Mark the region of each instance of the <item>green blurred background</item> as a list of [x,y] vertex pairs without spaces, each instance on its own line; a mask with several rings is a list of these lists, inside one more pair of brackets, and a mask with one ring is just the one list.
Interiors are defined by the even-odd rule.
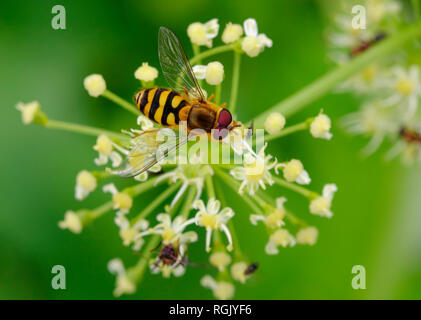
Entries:
[[[58,229],[57,224],[67,209],[94,207],[109,198],[99,192],[81,203],[74,200],[75,176],[80,169],[94,169],[93,137],[49,130],[35,126],[23,126],[19,114],[14,107],[17,102],[38,100],[50,118],[114,129],[135,127],[135,118],[103,98],[93,99],[83,90],[82,79],[90,73],[102,73],[111,90],[129,100],[140,84],[133,76],[134,70],[145,60],[157,68],[157,30],[162,24],[171,27],[187,44],[186,28],[189,23],[218,17],[222,27],[228,22],[242,23],[248,16],[258,20],[259,29],[273,39],[273,47],[254,59],[243,57],[238,114],[240,120],[248,120],[322,75],[332,67],[326,59],[324,31],[329,21],[317,1],[196,1],[23,1],[0,2],[0,65],[1,115],[0,138],[2,149],[0,160],[1,173],[0,256],[0,299],[105,299],[113,297],[114,277],[107,272],[106,265],[111,258],[122,257],[128,267],[139,258],[121,244],[112,214],[108,214],[77,235]],[[236,299],[421,299],[421,200],[419,196],[421,173],[420,167],[404,168],[399,162],[385,163],[380,153],[367,159],[359,155],[366,140],[345,135],[338,125],[333,125],[334,138],[329,142],[310,138],[309,133],[302,133],[271,143],[268,151],[283,160],[295,157],[301,159],[313,180],[310,188],[320,191],[324,183],[335,182],[339,188],[333,203],[334,216],[331,220],[310,216],[304,199],[289,194],[288,204],[294,212],[319,228],[319,241],[315,247],[300,246],[284,249],[276,256],[268,256],[263,252],[267,237],[263,228],[254,228],[248,221],[249,209],[234,194],[230,205],[236,209],[235,220],[243,250],[262,267],[246,285],[236,285]],[[184,277],[164,280],[159,276],[148,274],[136,294],[127,298],[146,299],[212,299],[211,292],[201,287],[198,282],[206,270],[192,267]],[[322,108],[334,119],[358,108],[358,100],[348,95],[328,95],[287,121],[291,124],[315,114]],[[57,264],[65,265],[67,272],[67,290],[51,289],[51,267]],[[364,265],[367,271],[367,289],[358,291],[351,288],[351,270],[353,265]],[[67,30],[53,30],[51,8],[56,4],[64,5],[67,13]],[[197,261],[205,261],[203,242],[192,245],[190,254]],[[231,54],[225,54],[219,57],[230,76]],[[223,88],[223,99],[228,100],[229,79]],[[283,191],[274,187],[270,190],[274,196],[284,195]],[[136,200],[140,209],[148,201],[140,198]]]

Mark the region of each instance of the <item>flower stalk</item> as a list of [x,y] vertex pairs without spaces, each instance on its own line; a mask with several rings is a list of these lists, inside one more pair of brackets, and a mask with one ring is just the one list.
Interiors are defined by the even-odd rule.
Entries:
[[235,48],[239,45],[236,43],[230,43],[232,44],[223,45],[212,48],[202,52],[196,55],[189,61],[191,65],[199,64],[204,59],[221,53],[230,51],[235,50]]
[[53,129],[57,129],[67,131],[94,136],[105,135],[112,139],[115,139],[119,141],[128,141],[129,137],[123,134],[99,128],[83,125],[61,121],[53,120],[48,120],[44,127]]
[[128,111],[137,116],[141,114],[139,110],[132,104],[120,97],[108,90],[104,90],[106,91],[101,95],[103,96],[111,101],[115,103],[124,109]]

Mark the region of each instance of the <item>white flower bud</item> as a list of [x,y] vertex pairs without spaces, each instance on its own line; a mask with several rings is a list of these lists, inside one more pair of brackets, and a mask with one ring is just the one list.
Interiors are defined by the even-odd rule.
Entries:
[[96,97],[100,96],[101,95],[105,92],[106,88],[106,84],[104,78],[99,74],[94,74],[87,76],[84,80],[84,86],[85,88],[91,96]]
[[317,228],[310,226],[312,227],[307,227],[299,230],[296,236],[297,243],[302,244],[306,244],[311,246],[315,244],[317,242],[318,232]]
[[258,34],[257,21],[256,23],[255,19],[250,18],[244,21],[244,28],[246,36],[242,41],[241,45],[242,49],[245,53],[251,57],[256,57],[259,53],[263,51],[265,47],[272,47],[272,40],[268,38],[265,34]]
[[216,62],[211,62],[207,65],[206,72],[206,81],[211,85],[216,85],[220,84],[223,80],[224,74],[224,69],[223,65],[219,62],[215,61]]
[[320,196],[312,200],[310,203],[309,209],[312,214],[323,216],[328,218],[332,218],[333,214],[330,210],[333,197],[334,193],[338,190],[335,184],[328,184],[324,186],[322,196]]
[[323,114],[319,114],[318,116],[314,118],[310,125],[310,133],[311,133],[313,137],[318,138],[329,140],[331,139],[332,135],[329,131],[331,127],[331,121],[329,117],[327,115]]
[[227,24],[223,32],[222,37],[222,41],[225,43],[231,43],[236,41],[242,36],[243,32],[241,25],[237,24],[232,24],[231,22]]
[[64,220],[60,221],[58,224],[61,229],[67,229],[72,232],[77,234],[81,233],[83,226],[79,216],[76,212],[70,210],[65,213],[65,215]]
[[94,175],[88,171],[86,170],[81,170],[77,175],[76,179],[75,198],[79,200],[81,200],[85,198],[88,194],[96,189],[97,185],[97,181]]
[[135,78],[141,81],[145,81],[147,82],[155,80],[158,76],[158,71],[156,68],[149,66],[150,65],[146,62],[143,62],[141,66],[137,68],[137,69],[134,74]]
[[233,279],[242,283],[245,283],[247,279],[247,275],[245,273],[248,267],[248,265],[246,262],[242,261],[243,262],[238,262],[232,265],[231,268],[231,274]]
[[277,112],[273,113],[271,113],[266,119],[264,125],[266,131],[270,134],[275,134],[277,133],[284,128],[286,122],[285,117],[281,114]]
[[251,36],[247,36],[242,40],[241,45],[242,49],[248,56],[252,57],[256,57],[263,49],[264,48],[262,44],[258,41],[257,37]]
[[226,300],[230,299],[234,296],[235,288],[233,284],[229,282],[222,281],[218,281],[216,287],[213,291],[214,296],[218,299],[222,300]]
[[27,125],[32,123],[35,122],[42,125],[46,122],[47,118],[45,116],[41,111],[41,109],[40,104],[36,101],[34,101],[26,104],[22,103],[18,103],[15,108],[21,112],[22,120],[23,124]]
[[231,256],[228,254],[224,252],[214,252],[216,253],[211,254],[209,260],[212,265],[216,267],[217,267],[220,272],[224,271],[225,267],[231,263]]
[[280,165],[284,167],[283,171],[285,179],[290,182],[294,182],[294,181],[300,184],[308,184],[312,181],[311,180],[307,172],[304,168],[300,160],[294,159],[291,160],[285,164]]
[[110,155],[112,151],[113,148],[111,140],[105,135],[101,135],[99,136],[98,137],[96,143],[93,148],[93,149],[106,156]]
[[187,30],[187,33],[192,43],[198,45],[204,45],[208,47],[212,47],[212,39],[216,37],[218,33],[219,29],[218,19],[213,19],[204,24],[197,22],[190,24]]

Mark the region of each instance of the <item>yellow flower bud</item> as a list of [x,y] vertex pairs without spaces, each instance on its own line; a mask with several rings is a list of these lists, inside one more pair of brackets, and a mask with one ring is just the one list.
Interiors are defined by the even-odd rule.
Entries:
[[231,263],[231,259],[230,255],[224,252],[216,252],[212,254],[211,254],[209,259],[211,264],[216,267],[217,267],[220,272],[224,271],[225,267]]
[[313,245],[316,243],[318,235],[318,231],[317,228],[313,227],[305,227],[307,228],[300,229],[296,236],[297,243],[302,244]]
[[119,193],[113,194],[112,198],[114,205],[114,209],[119,209],[128,210],[132,207],[133,201],[133,200],[127,193],[121,192],[117,192]]
[[231,43],[236,41],[242,36],[243,32],[242,26],[237,24],[232,24],[231,22],[227,24],[223,32],[222,37],[222,41],[225,43]]
[[99,153],[107,156],[111,154],[113,148],[111,140],[105,135],[101,135],[97,138],[96,145],[92,148],[95,150],[99,152]]
[[311,122],[310,127],[310,132],[314,138],[322,138],[328,140],[332,137],[332,135],[329,131],[331,127],[331,121],[329,117],[324,114],[320,114]]
[[264,125],[266,131],[270,134],[275,134],[279,132],[280,130],[284,128],[286,122],[285,118],[282,114],[275,112],[276,113],[271,113],[266,119]]
[[65,214],[64,220],[60,221],[58,224],[61,229],[67,229],[72,232],[77,234],[81,232],[83,227],[82,222],[78,214],[73,211],[69,210]]
[[149,66],[150,65],[146,62],[145,62],[136,70],[134,75],[136,79],[143,81],[147,81],[146,82],[155,80],[158,76],[158,71],[156,68]]
[[303,165],[302,165],[301,161],[300,161],[296,159],[293,159],[286,163],[286,164],[283,170],[283,172],[284,176],[287,181],[292,182],[298,179],[298,178],[304,169]]
[[85,88],[88,92],[88,94],[94,97],[97,97],[101,95],[105,92],[106,88],[106,84],[104,78],[99,74],[94,74],[87,76],[84,80],[84,86]]
[[226,300],[230,299],[234,296],[235,288],[233,284],[229,282],[221,281],[217,283],[215,289],[213,289],[213,293],[216,298],[222,300]]
[[224,69],[223,65],[219,62],[215,61],[216,62],[211,62],[207,65],[206,72],[206,81],[211,85],[216,85],[220,84],[223,80],[224,73]]

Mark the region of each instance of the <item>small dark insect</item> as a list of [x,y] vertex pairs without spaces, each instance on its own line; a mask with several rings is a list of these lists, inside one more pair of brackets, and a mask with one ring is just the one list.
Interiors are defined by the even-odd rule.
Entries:
[[399,133],[402,138],[408,143],[415,142],[421,143],[421,134],[413,130],[404,127],[402,128],[401,128]]
[[175,267],[176,265],[174,264],[180,264],[184,266],[186,266],[187,262],[187,257],[181,257],[180,258],[178,249],[177,249],[171,244],[167,244],[169,245],[164,246],[159,253],[155,266],[157,267],[160,261],[167,265],[171,265]]
[[245,275],[249,275],[253,273],[257,270],[259,265],[257,264],[259,263],[252,263],[252,264],[248,266],[244,273]]
[[374,44],[382,40],[386,37],[386,34],[382,32],[378,34],[371,40],[367,41],[361,41],[361,43],[356,47],[352,49],[350,53],[351,57],[354,57],[362,53],[372,46]]

